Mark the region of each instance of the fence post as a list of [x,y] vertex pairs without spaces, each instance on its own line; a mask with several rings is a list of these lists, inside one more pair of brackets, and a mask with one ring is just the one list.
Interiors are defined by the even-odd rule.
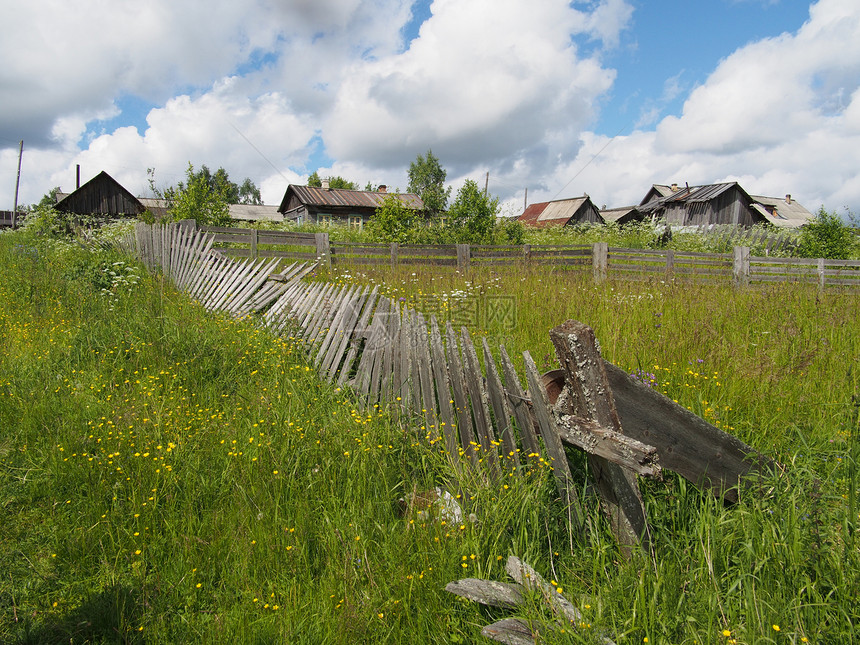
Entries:
[[331,258],[329,237],[328,233],[322,232],[324,233],[315,233],[316,253],[319,261],[327,267],[330,267],[332,262]]
[[607,276],[608,260],[608,243],[604,242],[598,242],[593,244],[592,251],[593,273],[595,282],[601,282],[605,280]]
[[177,224],[185,228],[195,231],[197,230],[197,221],[191,217],[187,219],[178,220]]
[[531,245],[529,244],[524,244],[523,247],[523,258],[527,263],[531,261]]
[[825,260],[822,258],[818,258],[817,262],[818,284],[820,293],[824,291],[826,281],[825,268]]
[[251,229],[250,246],[251,256],[256,259],[258,256],[258,229]]
[[749,284],[750,270],[750,247],[736,246],[733,249],[733,281],[736,286],[744,286]]
[[666,251],[665,274],[666,280],[670,280],[673,278],[674,268],[674,249],[667,249]]
[[457,256],[457,264],[458,270],[468,271],[470,263],[470,244],[456,244]]
[[399,262],[399,244],[393,241],[390,245],[390,259],[391,267],[393,268],[397,266]]

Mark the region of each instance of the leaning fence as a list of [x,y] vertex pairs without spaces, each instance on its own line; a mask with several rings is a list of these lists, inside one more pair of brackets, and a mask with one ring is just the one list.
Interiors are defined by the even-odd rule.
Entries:
[[[722,498],[735,501],[745,479],[771,462],[736,438],[713,426],[601,357],[592,329],[575,321],[562,322],[549,333],[559,361],[559,369],[541,374],[528,350],[521,355],[521,371],[503,345],[491,346],[485,337],[476,343],[469,331],[380,295],[377,288],[303,280],[317,265],[307,261],[285,262],[283,258],[234,258],[213,249],[214,234],[177,225],[160,227],[138,224],[134,233],[117,244],[135,253],[151,270],[158,271],[206,308],[241,316],[252,314],[273,333],[297,338],[322,378],[353,391],[361,406],[396,409],[422,439],[444,448],[454,474],[453,487],[478,480],[492,487],[541,463],[550,464],[558,495],[566,515],[571,548],[586,535],[587,510],[579,496],[582,482],[590,477],[599,496],[601,508],[624,553],[649,544],[651,536],[637,478],[659,478],[665,468]],[[573,470],[566,449],[583,450],[588,462],[587,473]]]

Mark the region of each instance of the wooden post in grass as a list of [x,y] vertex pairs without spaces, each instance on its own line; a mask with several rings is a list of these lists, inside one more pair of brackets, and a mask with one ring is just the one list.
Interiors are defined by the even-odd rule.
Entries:
[[331,267],[331,262],[330,243],[328,233],[314,233],[315,241],[317,259],[327,267]]
[[733,281],[735,286],[744,286],[749,283],[750,271],[750,251],[749,247],[744,247],[733,247]]
[[607,276],[608,262],[608,243],[604,242],[598,242],[593,244],[592,251],[593,273],[595,282],[601,282],[605,280]]
[[468,271],[470,262],[470,244],[456,244],[457,260],[457,269],[463,271]]
[[674,262],[675,258],[673,249],[666,249],[665,273],[665,277],[667,281],[673,279],[674,267]]
[[392,268],[394,268],[398,265],[399,261],[399,244],[393,241],[390,245],[390,263]]
[[250,251],[252,259],[258,257],[258,248],[259,231],[256,229],[250,229]]
[[[550,336],[565,375],[569,412],[574,415],[595,421],[599,426],[622,433],[621,426],[598,345],[592,329],[580,322],[570,320],[550,330]],[[625,553],[629,555],[632,547],[641,544],[647,548],[650,543],[645,511],[635,473],[628,469],[595,454],[588,454],[589,471],[599,491],[614,534]]]

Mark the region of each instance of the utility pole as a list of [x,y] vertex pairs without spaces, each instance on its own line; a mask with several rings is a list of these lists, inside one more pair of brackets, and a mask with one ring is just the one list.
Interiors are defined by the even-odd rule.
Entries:
[[486,198],[488,193],[488,191],[489,171],[487,171],[485,179],[484,197]]
[[17,224],[17,214],[18,198],[20,179],[21,164],[23,149],[23,140],[21,140],[19,147],[19,154],[17,176],[13,210],[12,217],[12,228],[15,229]]
[[525,190],[524,203],[524,211],[527,209],[528,205],[528,189],[526,186]]

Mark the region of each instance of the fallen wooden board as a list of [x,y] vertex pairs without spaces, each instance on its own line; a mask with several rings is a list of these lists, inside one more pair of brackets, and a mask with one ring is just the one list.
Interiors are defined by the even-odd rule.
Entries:
[[522,585],[506,583],[497,581],[472,578],[467,578],[448,583],[445,588],[446,591],[474,602],[501,608],[515,608],[523,602]]
[[506,645],[532,645],[536,642],[532,631],[528,623],[520,619],[512,619],[508,618],[484,627],[481,632],[481,635]]

